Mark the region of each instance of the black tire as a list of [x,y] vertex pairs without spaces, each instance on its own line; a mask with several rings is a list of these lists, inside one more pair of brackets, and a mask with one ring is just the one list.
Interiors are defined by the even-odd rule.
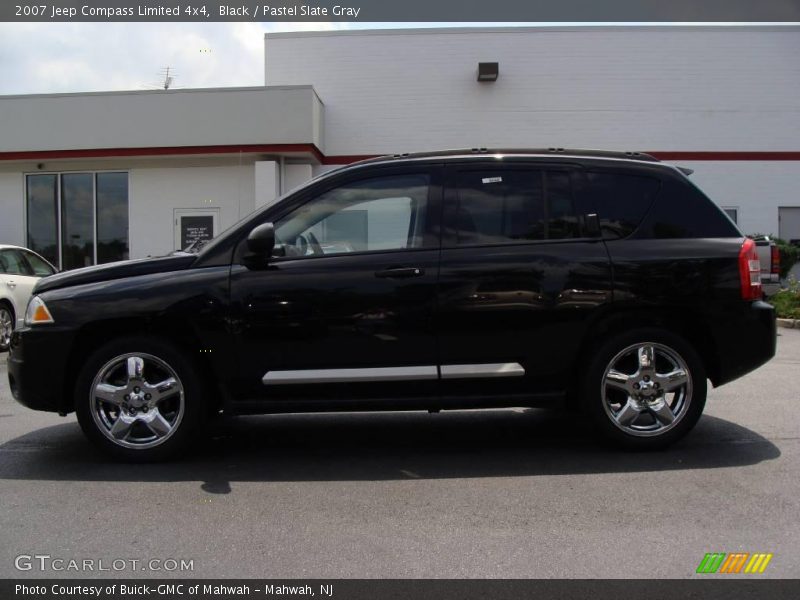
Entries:
[[[6,318],[10,319],[11,331],[12,333],[16,323],[15,319],[16,319],[13,308],[7,301],[0,301],[0,327],[2,327],[2,323]],[[3,332],[0,328],[0,352],[4,352],[10,349],[10,335],[7,339]]]
[[[686,340],[666,330],[654,328],[642,328],[623,333],[598,346],[592,356],[583,383],[582,395],[583,405],[602,435],[614,444],[628,449],[651,450],[665,448],[685,436],[696,424],[703,412],[707,393],[706,371],[700,357]],[[654,370],[640,366],[640,362],[648,363],[639,349],[650,345],[652,351],[643,353],[656,357]],[[682,380],[678,370],[686,371],[686,383],[666,395],[658,391],[676,385]],[[674,379],[668,383],[662,376],[670,367]],[[606,379],[606,373],[615,365],[621,366],[610,378]],[[621,383],[620,374],[632,376]],[[663,400],[667,400],[665,410]]]
[[[97,446],[115,458],[131,462],[154,462],[172,458],[184,451],[200,431],[206,415],[203,387],[196,365],[177,347],[165,340],[143,336],[131,336],[117,339],[102,346],[89,357],[77,378],[74,395],[75,409],[79,423],[85,435]],[[115,398],[110,402],[99,401],[95,393],[96,385],[105,382],[119,392],[108,393]],[[112,440],[116,435],[113,430],[123,411],[129,424],[124,438]],[[142,361],[141,377],[130,378],[130,359]],[[175,384],[164,385],[161,390],[150,386],[155,383],[175,380]],[[127,426],[120,420],[122,431]],[[160,401],[156,399],[159,395],[164,396]],[[138,382],[139,386],[129,389]]]

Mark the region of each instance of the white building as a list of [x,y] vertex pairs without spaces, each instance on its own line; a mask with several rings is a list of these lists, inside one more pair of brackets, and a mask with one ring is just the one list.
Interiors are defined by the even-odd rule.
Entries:
[[[524,28],[390,30],[267,34],[265,41],[265,87],[106,93],[0,96],[0,242],[32,246],[66,269],[120,258],[164,254],[195,238],[215,233],[331,166],[378,154],[462,147],[562,147],[644,151],[696,170],[692,179],[737,220],[744,232],[774,233],[793,240],[800,235],[800,27],[751,26],[732,27],[592,26]],[[495,82],[476,81],[480,62],[499,63]]]

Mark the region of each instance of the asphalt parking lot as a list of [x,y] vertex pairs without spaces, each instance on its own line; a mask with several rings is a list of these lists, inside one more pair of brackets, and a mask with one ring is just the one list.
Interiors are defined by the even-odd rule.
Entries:
[[710,393],[705,415],[691,436],[665,452],[639,454],[614,451],[597,442],[583,424],[566,415],[529,410],[455,412],[246,417],[223,420],[191,457],[165,465],[120,465],[99,456],[84,439],[73,416],[65,418],[23,409],[9,395],[4,354],[0,364],[0,577],[109,577],[109,572],[16,570],[16,556],[42,554],[67,560],[193,560],[193,572],[157,572],[126,567],[119,575],[132,578],[161,576],[321,578],[525,577],[690,578],[706,552],[770,552],[775,554],[764,575],[736,577],[800,577],[800,330],[780,330],[777,358],[758,371]]

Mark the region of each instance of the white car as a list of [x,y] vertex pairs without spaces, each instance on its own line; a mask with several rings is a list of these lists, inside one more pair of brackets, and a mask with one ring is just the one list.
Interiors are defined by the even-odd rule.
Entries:
[[11,335],[15,327],[23,324],[26,308],[34,286],[39,278],[54,274],[58,270],[42,257],[26,248],[0,244],[0,352],[7,350],[10,344]]

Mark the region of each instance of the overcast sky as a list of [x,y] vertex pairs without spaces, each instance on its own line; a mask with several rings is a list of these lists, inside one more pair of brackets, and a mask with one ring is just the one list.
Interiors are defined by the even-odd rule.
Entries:
[[172,87],[184,88],[264,85],[263,36],[265,32],[331,29],[439,26],[447,24],[305,23],[238,23],[0,23],[0,94],[17,94],[152,89],[160,83],[162,69],[169,66],[176,76]]
[[[263,85],[263,35],[266,31],[279,30],[275,25],[264,23],[238,22],[234,23],[185,24],[153,23],[0,23],[0,94],[15,94],[142,89],[155,86],[159,82],[161,70],[168,65],[176,73],[174,87],[207,87]],[[281,25],[280,30],[319,29],[339,27],[343,24],[303,23]]]

